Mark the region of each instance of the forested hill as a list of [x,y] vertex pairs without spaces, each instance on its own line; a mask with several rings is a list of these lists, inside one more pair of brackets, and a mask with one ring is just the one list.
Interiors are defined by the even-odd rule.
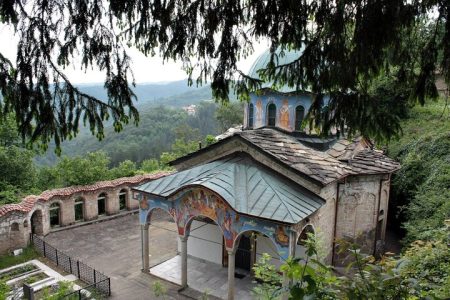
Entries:
[[[198,141],[203,141],[207,135],[218,135],[230,127],[242,123],[243,109],[240,103],[234,102],[227,107],[222,107],[210,100],[210,91],[209,87],[191,90],[181,94],[158,99],[153,103],[147,103],[139,107],[140,119],[139,125],[129,124],[119,133],[114,132],[112,126],[105,126],[105,137],[101,142],[84,127],[76,138],[62,143],[62,155],[70,157],[77,156],[83,156],[90,152],[103,151],[108,155],[112,166],[116,166],[121,162],[127,160],[139,163],[146,159],[159,159],[163,152],[171,152],[174,144],[177,140],[181,141],[178,145],[185,144],[189,147],[198,146]],[[35,161],[39,166],[53,165],[59,160],[54,151],[55,147],[51,145],[44,155],[35,157]],[[190,115],[180,107],[196,104],[196,111],[195,115]]]
[[[132,89],[137,98],[136,106],[139,108],[146,106],[158,104],[168,105],[172,106],[179,107],[203,100],[211,99],[211,90],[209,85],[199,86],[188,86],[187,80],[180,80],[180,81],[153,83],[141,83],[137,84]],[[81,84],[77,86],[81,91],[104,101],[107,101],[107,94],[102,84]]]

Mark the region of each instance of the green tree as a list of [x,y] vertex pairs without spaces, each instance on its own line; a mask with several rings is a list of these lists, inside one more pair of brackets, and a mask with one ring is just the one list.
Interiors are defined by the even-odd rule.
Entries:
[[7,114],[4,118],[0,118],[0,145],[4,147],[13,146],[20,146],[22,145],[18,132],[18,130],[14,116],[11,114]]
[[137,174],[137,168],[136,163],[129,160],[125,160],[120,163],[117,167],[113,168],[109,171],[110,173],[110,178],[114,178],[127,177],[133,176]]
[[157,159],[145,159],[141,164],[140,170],[141,170],[147,173],[150,173],[155,171],[161,169],[161,167]]
[[33,193],[37,179],[37,172],[33,160],[34,154],[32,151],[20,148],[16,146],[10,146],[6,147],[0,146],[0,204],[13,203],[18,202],[20,198],[28,193]]
[[25,148],[19,136],[13,115],[9,114],[3,119],[0,118],[0,204],[13,203],[18,202],[21,197],[34,191],[37,178],[37,171],[33,162],[34,152]]
[[187,122],[189,126],[193,128],[198,129],[200,137],[209,134],[217,134],[217,122],[214,117],[215,113],[217,109],[218,105],[212,101],[202,101],[197,105],[195,114],[193,116],[189,116]]
[[84,185],[91,184],[97,181],[106,180],[111,178],[109,167],[108,168],[110,160],[106,153],[101,151],[89,153],[84,157],[78,156],[70,158],[68,157],[64,157],[52,168],[45,168],[41,170],[42,177],[45,181],[40,180],[39,184],[41,189],[46,189],[78,185]]
[[448,249],[450,223],[434,231],[434,241],[426,243],[418,241],[410,245],[400,258],[384,257],[377,261],[372,256],[363,254],[356,246],[351,244],[341,243],[341,251],[348,251],[352,254],[353,260],[347,267],[347,274],[337,277],[333,271],[333,268],[322,263],[318,257],[317,244],[313,235],[309,235],[306,244],[306,256],[299,258],[290,258],[281,266],[279,271],[285,273],[290,282],[287,287],[280,287],[281,279],[276,269],[268,264],[268,259],[262,260],[255,266],[255,276],[260,280],[260,284],[255,287],[254,291],[261,299],[281,299],[281,295],[288,294],[290,299],[343,299],[347,300],[404,299],[448,299],[450,295],[449,283],[450,279],[450,253]]
[[215,117],[219,124],[219,131],[223,132],[230,128],[243,123],[244,116],[243,111],[244,113],[244,107],[242,103],[236,102],[230,102],[230,103],[219,106],[215,113]]
[[[12,62],[0,53],[0,90],[2,94],[1,111],[13,111],[22,136],[28,136],[32,142],[40,139],[45,145],[52,138],[58,146],[64,140],[77,134],[80,121],[86,122],[93,133],[102,138],[104,133],[103,122],[111,117],[116,131],[131,120],[138,120],[129,79],[130,60],[125,51],[124,42],[133,45],[146,55],[154,55],[158,50],[165,60],[171,59],[182,60],[191,82],[194,78],[199,84],[210,79],[214,98],[227,101],[230,88],[234,88],[241,99],[248,99],[248,93],[261,87],[261,80],[248,77],[238,69],[237,61],[252,52],[254,40],[266,39],[270,41],[271,56],[266,69],[260,72],[260,78],[273,81],[275,86],[286,84],[306,88],[315,95],[310,117],[326,132],[330,126],[343,126],[363,132],[368,120],[374,126],[374,119],[366,120],[362,117],[377,109],[376,103],[365,87],[384,72],[393,72],[399,81],[411,87],[406,96],[423,102],[425,97],[436,97],[435,74],[438,69],[450,84],[450,34],[448,1],[305,1],[211,1],[101,1],[85,0],[81,6],[78,2],[53,0],[37,1],[25,6],[20,0],[9,0],[0,3],[0,22],[14,29],[19,39],[16,61]],[[105,85],[109,99],[104,102],[77,89],[62,72],[62,68],[71,65],[79,53],[85,71],[94,66],[106,72]],[[302,50],[297,59],[283,66],[276,66],[277,48]],[[427,17],[426,30],[418,33],[416,29]],[[327,108],[323,111],[324,95],[330,95]],[[392,130],[389,126],[378,127],[389,135]]]
[[448,149],[450,149],[450,116],[446,106],[446,101],[442,99],[435,102],[429,103],[422,107],[416,107],[410,110],[408,118],[402,121],[402,126],[405,134],[398,140],[390,142],[387,147],[389,156],[400,161],[402,168],[393,175],[390,200],[391,205],[390,210],[400,218],[398,220],[392,219],[391,224],[401,224],[406,230],[405,244],[417,240],[429,240],[433,238],[432,230],[440,228],[443,221],[450,218],[450,189],[450,155]]

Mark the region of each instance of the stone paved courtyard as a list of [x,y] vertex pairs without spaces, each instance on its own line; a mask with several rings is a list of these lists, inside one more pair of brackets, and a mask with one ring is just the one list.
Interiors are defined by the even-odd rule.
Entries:
[[[141,273],[140,229],[137,215],[129,215],[102,222],[60,231],[48,234],[45,240],[71,256],[80,260],[111,277],[112,299],[156,299],[150,286],[158,279],[150,275]],[[151,222],[155,225],[150,226],[150,265],[156,265],[177,255],[177,236],[175,224],[160,217]],[[165,282],[164,283],[168,288],[168,299],[189,299],[177,293],[179,286]]]

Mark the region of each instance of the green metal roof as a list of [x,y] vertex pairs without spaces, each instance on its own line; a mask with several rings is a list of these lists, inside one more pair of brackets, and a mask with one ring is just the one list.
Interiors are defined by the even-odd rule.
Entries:
[[[303,54],[303,49],[299,50],[288,50],[286,49],[282,51],[280,46],[275,52],[274,64],[278,66],[290,63],[299,58]],[[249,71],[247,75],[253,78],[260,79],[260,77],[257,72],[262,69],[266,69],[267,65],[270,61],[271,55],[272,55],[269,49],[268,49],[260,55],[255,61]],[[290,93],[298,90],[294,87],[290,87],[287,85],[282,86],[278,87],[277,86],[275,90],[282,93]],[[273,89],[273,82],[269,81],[262,84],[261,88],[268,88]]]
[[209,189],[221,195],[237,212],[253,216],[294,224],[302,220],[316,211],[325,203],[323,199],[295,183],[277,174],[256,162],[245,154],[226,158],[202,165],[161,178],[136,187],[135,190],[167,198],[183,188],[192,185],[198,185]]

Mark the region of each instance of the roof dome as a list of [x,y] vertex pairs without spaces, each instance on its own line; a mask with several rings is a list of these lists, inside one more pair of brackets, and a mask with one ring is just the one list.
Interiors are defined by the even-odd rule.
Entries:
[[[299,58],[303,52],[303,49],[297,50],[287,50],[289,49],[280,50],[283,49],[279,46],[275,52],[274,62],[276,66],[290,63]],[[258,71],[265,68],[270,61],[271,55],[270,49],[267,49],[257,58],[249,70],[248,75],[253,78],[260,79]],[[286,93],[297,91],[294,87],[290,87],[287,85],[282,86],[275,89],[279,92]],[[264,82],[260,88],[272,88],[273,82]]]

